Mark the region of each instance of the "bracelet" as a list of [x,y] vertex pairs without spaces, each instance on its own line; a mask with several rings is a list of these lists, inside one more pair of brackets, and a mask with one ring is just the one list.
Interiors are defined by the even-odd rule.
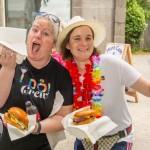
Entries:
[[41,128],[41,123],[39,122],[37,122],[38,126],[38,128],[36,132],[34,133],[32,133],[36,135],[40,134]]

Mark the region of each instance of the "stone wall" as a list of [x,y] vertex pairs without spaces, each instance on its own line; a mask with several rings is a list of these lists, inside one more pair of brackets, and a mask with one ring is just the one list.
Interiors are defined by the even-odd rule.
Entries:
[[144,39],[143,47],[147,48],[148,50],[148,47],[150,52],[150,20],[148,23],[148,26],[144,33],[144,37],[143,41]]
[[125,41],[125,20],[126,14],[125,16],[126,4],[126,0],[91,0],[72,0],[72,16],[80,15],[81,16],[86,19],[92,19],[97,20],[103,22],[106,28],[107,35],[104,42],[99,46],[101,50],[106,48],[106,44],[110,42],[124,43]]
[[5,13],[4,8],[4,0],[0,0],[0,26],[5,26],[5,22],[4,17],[5,16],[4,11]]
[[[144,47],[149,48],[149,52],[150,50],[150,21],[146,22],[148,23],[148,26],[145,32],[144,33]],[[149,1],[150,3],[150,0],[148,0]]]
[[[72,10],[71,15],[74,16],[79,15],[86,19],[92,19],[103,22],[106,28],[107,35],[104,42],[99,46],[100,49],[104,49],[106,48],[106,44],[110,42],[123,43],[124,43],[125,39],[125,16],[126,4],[126,0],[84,0],[72,0]],[[2,24],[2,20],[4,19],[4,15],[2,12],[3,7],[0,10],[0,24]],[[1,5],[2,1],[4,1],[5,0],[0,0],[0,8],[1,7],[4,5]],[[30,23],[26,21],[28,24]],[[28,11],[30,10],[25,10]]]
[[115,18],[113,19],[115,19],[114,32],[114,42],[123,43],[125,42],[125,29],[126,13],[126,1],[124,0],[116,0],[115,3],[115,15],[114,13]]

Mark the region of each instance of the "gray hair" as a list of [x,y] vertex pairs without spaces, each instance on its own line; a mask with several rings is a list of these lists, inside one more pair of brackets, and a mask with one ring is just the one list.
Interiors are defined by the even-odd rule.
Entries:
[[37,20],[42,18],[43,19],[48,20],[52,26],[52,33],[54,37],[54,40],[56,43],[58,35],[59,31],[59,30],[54,23],[50,20],[48,15],[44,15],[43,17],[42,15],[40,16],[35,17],[35,21],[34,19],[33,23]]

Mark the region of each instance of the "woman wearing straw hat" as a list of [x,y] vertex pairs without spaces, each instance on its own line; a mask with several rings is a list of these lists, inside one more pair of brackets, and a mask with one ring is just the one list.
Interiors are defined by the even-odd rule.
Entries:
[[[0,149],[3,150],[20,150],[18,149],[25,150],[29,149],[32,150],[51,150],[53,145],[49,144],[48,140],[45,133],[55,134],[63,130],[63,125],[62,127],[61,121],[65,115],[72,112],[73,108],[73,96],[72,87],[73,89],[71,78],[66,68],[59,64],[56,60],[52,58],[50,54],[52,49],[55,45],[57,38],[59,28],[60,24],[60,20],[56,16],[42,12],[36,14],[35,19],[29,32],[27,38],[27,51],[28,55],[26,59],[20,64],[16,64],[16,53],[9,49],[3,46],[0,56],[0,113],[3,114],[11,107],[17,107],[21,108],[25,111],[26,110],[25,105],[26,101],[31,101],[32,104],[36,106],[40,115],[40,119],[38,118],[37,123],[29,129],[20,137],[20,135],[23,131],[18,132],[19,128],[11,137],[9,133],[13,130],[8,129],[3,124],[3,131],[2,135],[0,139]],[[52,138],[50,142],[53,140],[56,140],[52,142],[56,142],[57,138]],[[12,141],[12,137],[19,137],[16,139]],[[15,35],[15,31],[13,35],[15,37],[18,32]],[[16,129],[12,128],[16,131]]]
[[[94,146],[89,141],[85,139],[81,141],[77,139],[75,142],[75,150],[87,149],[124,150],[128,150],[132,149],[133,138],[132,121],[124,94],[125,90],[125,86],[131,87],[146,96],[150,96],[150,81],[149,81],[142,77],[140,73],[136,71],[133,67],[121,59],[114,56],[103,54],[99,54],[99,53],[96,47],[100,45],[104,41],[106,34],[105,28],[103,24],[95,21],[91,21],[85,20],[79,16],[75,16],[70,20],[65,28],[59,34],[57,42],[57,48],[60,52],[67,68],[71,75],[74,87],[74,109],[78,109],[86,106],[90,106],[97,111],[97,118],[104,116],[108,116],[112,121],[118,125],[117,127],[103,137],[98,140]],[[83,149],[82,143],[85,147]]]

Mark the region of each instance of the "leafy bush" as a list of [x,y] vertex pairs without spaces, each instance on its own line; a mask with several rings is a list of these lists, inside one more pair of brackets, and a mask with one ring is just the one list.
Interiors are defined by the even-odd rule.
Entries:
[[132,53],[142,52],[141,51],[138,47],[137,47],[133,47],[132,49]]
[[144,31],[145,30],[147,26],[145,16],[144,10],[139,6],[136,0],[127,0],[126,18],[126,20],[125,35],[125,39],[127,43],[135,44],[140,42],[141,36]]
[[137,0],[137,2],[143,9],[145,14],[145,18],[147,22],[148,21],[150,20],[150,1],[146,0]]

